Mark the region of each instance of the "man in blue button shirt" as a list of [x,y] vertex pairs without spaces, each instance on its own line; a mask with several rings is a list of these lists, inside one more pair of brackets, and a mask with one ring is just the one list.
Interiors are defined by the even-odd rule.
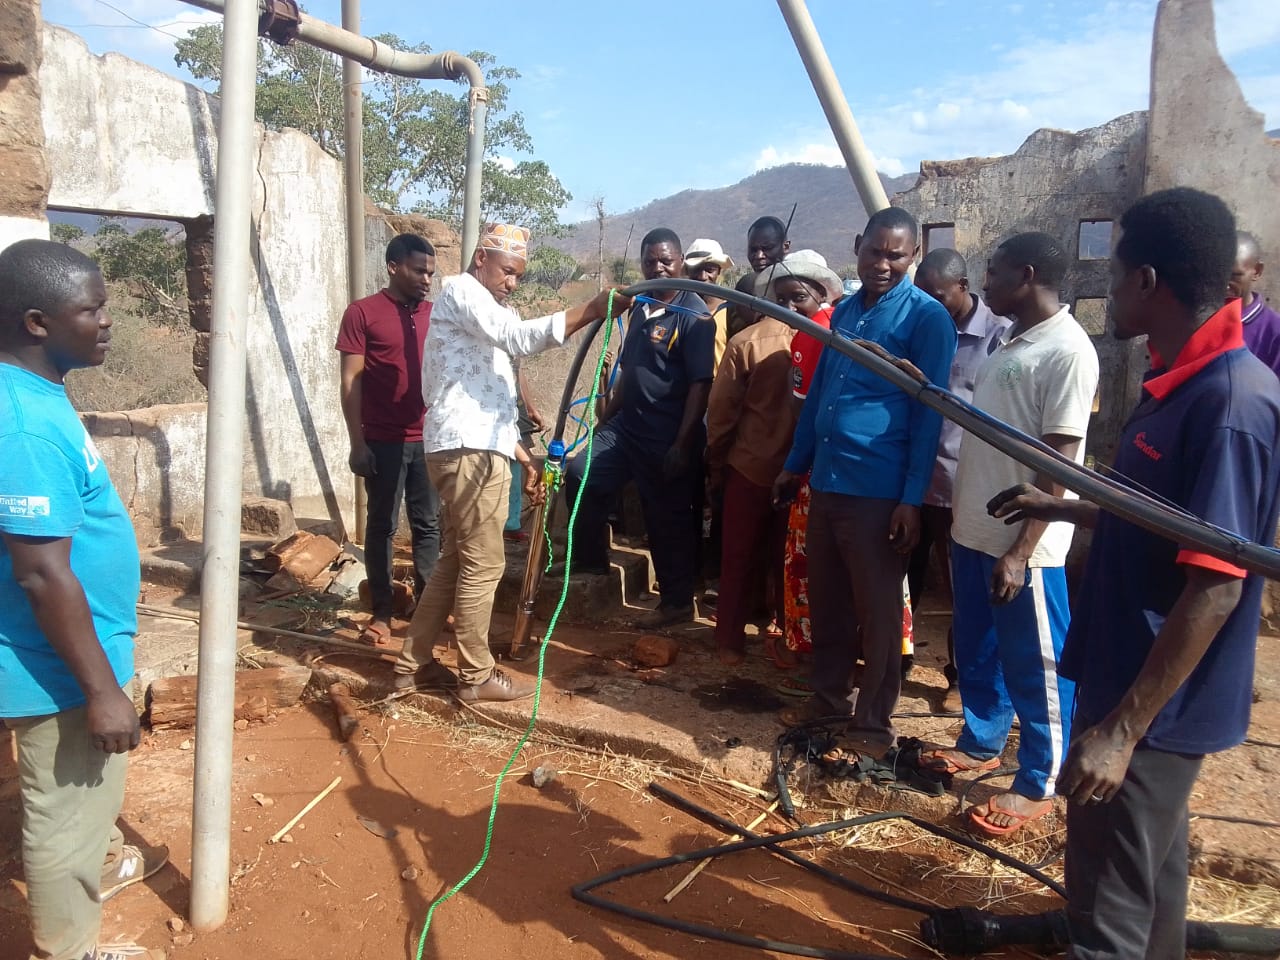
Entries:
[[[1058,500],[1025,484],[1000,493],[988,508],[1011,524],[1030,518],[1096,526],[1059,670],[1077,682],[1075,735],[1058,781],[1058,793],[1068,798],[1066,876],[1072,956],[1080,960],[1183,957],[1185,950],[1189,797],[1205,754],[1238,745],[1247,733],[1263,579],[1238,567],[1140,528],[1081,500]],[[1254,542],[1270,543],[1276,527],[1280,486],[1280,395],[1273,372],[1244,346],[1239,299],[1221,302],[1236,254],[1234,218],[1219,198],[1182,187],[1151,194],[1125,212],[1111,267],[1111,314],[1117,339],[1147,335],[1153,368],[1117,447],[1115,477]]]
[[[901,689],[902,585],[906,561],[920,537],[920,507],[932,476],[942,417],[836,350],[824,350],[800,416],[792,449],[774,487],[775,503],[788,501],[807,472],[813,495],[808,528],[809,593],[813,644],[811,684],[816,695],[798,707],[783,711],[781,721],[790,725],[822,717],[851,715],[850,750],[880,758],[895,740],[891,718]],[[831,331],[849,340],[867,340],[912,363],[933,383],[946,384],[957,343],[956,325],[942,305],[911,283],[906,274],[918,251],[918,225],[908,212],[892,207],[875,213],[854,244],[861,291],[840,301],[831,319]],[[854,669],[860,655],[865,665],[856,704],[850,711]]]

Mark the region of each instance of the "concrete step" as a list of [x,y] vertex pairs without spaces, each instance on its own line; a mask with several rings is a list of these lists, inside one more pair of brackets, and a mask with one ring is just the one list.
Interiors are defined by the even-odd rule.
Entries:
[[[650,584],[650,559],[646,551],[615,545],[610,556],[610,573],[606,576],[576,574],[569,577],[570,588],[560,617],[568,622],[597,621],[617,618],[629,604],[633,604],[648,591]],[[528,553],[527,545],[507,543],[507,567],[495,597],[495,609],[505,612],[513,612],[518,609]],[[535,614],[544,624],[553,613],[561,594],[562,578],[544,575],[535,607]]]

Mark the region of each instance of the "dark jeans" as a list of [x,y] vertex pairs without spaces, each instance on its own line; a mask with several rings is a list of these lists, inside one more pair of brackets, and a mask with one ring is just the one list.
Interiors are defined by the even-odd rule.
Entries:
[[788,512],[773,507],[771,487],[757,485],[731,467],[725,467],[723,475],[723,519],[722,562],[716,614],[715,640],[720,649],[742,652],[744,648],[744,628],[761,599],[758,592],[760,584],[765,584],[766,602],[770,613],[779,625],[785,623],[782,598],[783,566]]
[[893,744],[895,736],[891,716],[897,704],[901,685],[902,632],[902,582],[906,558],[893,549],[889,540],[889,523],[897,501],[812,492],[806,542],[813,651],[811,685],[822,702],[833,714],[848,714],[854,668],[861,653],[864,669],[850,732],[887,748]]
[[1134,753],[1122,787],[1108,804],[1068,805],[1065,867],[1072,955],[1077,960],[1165,960],[1184,957],[1188,871],[1188,801],[1203,758],[1139,747]]
[[[661,591],[661,607],[668,608],[692,604],[697,550],[694,514],[695,485],[702,483],[701,444],[697,444],[699,456],[691,457],[684,476],[669,481],[663,477],[663,461],[668,449],[641,443],[606,425],[595,432],[591,468],[574,531],[573,567],[605,567],[609,563],[607,518],[616,496],[629,480],[635,480],[642,505],[650,550]],[[582,481],[586,460],[584,448],[566,467],[566,502],[573,504]]]
[[392,611],[392,570],[393,542],[402,497],[405,504],[411,532],[415,580],[415,597],[421,594],[440,553],[439,498],[427,474],[424,448],[421,442],[374,442],[367,443],[374,456],[376,473],[365,479],[367,510],[365,546],[367,575],[374,618],[390,618]]
[[[930,557],[935,556],[944,581],[946,596],[950,599],[952,592],[949,555],[950,535],[953,519],[952,508],[926,504],[921,507],[921,532],[919,541],[909,560],[907,573],[913,614],[918,607],[923,595]],[[957,683],[953,630],[949,627],[947,636],[948,660],[943,673],[951,686]]]

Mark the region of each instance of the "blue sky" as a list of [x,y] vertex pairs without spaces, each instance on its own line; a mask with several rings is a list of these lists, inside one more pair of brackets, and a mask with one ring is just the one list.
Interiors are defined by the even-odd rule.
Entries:
[[[524,75],[512,85],[511,105],[523,113],[539,159],[545,160],[574,196],[565,219],[582,219],[594,196],[603,196],[610,212],[621,212],[682,189],[725,186],[767,166],[790,161],[840,162],[825,121],[776,4],[768,0],[703,0],[684,9],[610,0],[552,0],[539,4],[491,0],[420,0],[415,4],[362,0],[364,33],[393,32],[438,50],[486,50]],[[1008,153],[1038,126],[1080,129],[1147,106],[1150,43],[1156,0],[1026,0],[1022,2],[920,0],[891,7],[858,0],[809,0],[809,7],[864,135],[883,172],[896,175],[916,168],[920,160]],[[173,37],[215,16],[173,0],[43,0],[46,20],[74,28],[98,53],[113,49],[189,80],[173,63]],[[1268,128],[1280,127],[1280,3],[1275,0],[1214,0],[1220,46],[1253,105],[1267,115]],[[340,0],[312,0],[304,5],[311,15],[339,23]]]

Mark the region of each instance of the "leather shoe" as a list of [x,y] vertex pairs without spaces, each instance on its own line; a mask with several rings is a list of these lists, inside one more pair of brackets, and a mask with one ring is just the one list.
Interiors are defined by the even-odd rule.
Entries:
[[480,684],[460,684],[456,694],[459,700],[470,703],[479,702],[509,702],[528,698],[534,694],[536,688],[532,683],[522,680],[518,682],[496,666],[489,678]]

